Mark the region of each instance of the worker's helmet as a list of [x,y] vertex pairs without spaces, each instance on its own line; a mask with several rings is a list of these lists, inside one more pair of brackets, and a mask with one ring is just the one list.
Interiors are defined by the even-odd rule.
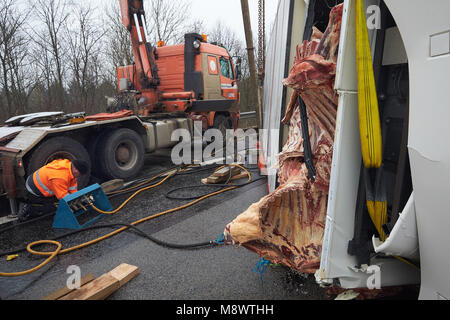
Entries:
[[89,164],[86,162],[82,160],[74,160],[72,163],[73,166],[79,171],[81,175],[85,175],[88,174],[89,170]]

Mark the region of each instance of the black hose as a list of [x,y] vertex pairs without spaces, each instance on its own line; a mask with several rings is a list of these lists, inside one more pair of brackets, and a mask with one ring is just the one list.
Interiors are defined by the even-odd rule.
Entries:
[[[163,171],[164,172],[159,173],[159,175],[163,174],[163,173],[172,171],[174,170],[178,170],[177,174],[172,177],[178,176],[198,173],[199,172],[208,171],[212,169],[216,168],[220,165],[212,165],[204,168],[198,169],[192,169],[188,171],[183,172],[179,172],[182,167],[175,167],[171,169]],[[113,195],[108,196],[110,200],[111,199],[124,195],[126,195],[134,192],[138,188],[140,189],[145,188],[149,186],[153,183],[155,182],[151,181],[150,181],[146,184],[142,185],[138,187],[130,187],[126,188],[131,190],[120,191],[120,190],[116,191]],[[145,178],[137,180],[132,184],[135,184],[141,182],[146,182],[144,181],[148,180],[152,178]],[[154,184],[156,184],[160,183],[165,178],[160,178],[162,179]]]
[[209,193],[195,197],[178,197],[172,196],[170,195],[180,190],[196,188],[203,187],[214,187],[221,188],[217,191],[220,191],[221,189],[234,187],[237,189],[249,185],[258,181],[264,180],[268,178],[264,177],[261,177],[261,178],[256,179],[246,183],[238,185],[223,184],[205,185],[198,185],[182,187],[170,190],[170,191],[166,193],[166,198],[173,200],[195,200],[206,196],[210,194],[211,193]]
[[[55,237],[48,240],[52,241],[56,241],[79,234],[84,232],[102,229],[109,228],[121,228],[125,227],[136,232],[140,236],[145,238],[161,246],[172,249],[193,249],[205,247],[212,247],[221,245],[218,240],[199,243],[193,244],[175,244],[163,241],[156,238],[146,233],[135,226],[129,224],[121,223],[112,224],[88,227],[83,229],[70,232],[64,234],[60,236]],[[22,248],[0,253],[0,257],[9,255],[16,254],[27,251],[27,247],[22,247]]]
[[316,170],[314,166],[313,159],[313,153],[311,147],[311,142],[309,132],[309,128],[308,117],[307,113],[306,106],[303,100],[299,96],[298,100],[300,111],[301,119],[302,133],[304,150],[305,158],[305,163],[307,167],[309,179],[314,183],[316,179]]
[[[55,241],[84,232],[107,228],[126,227],[129,229],[133,230],[139,235],[163,247],[174,249],[183,249],[185,250],[205,247],[218,246],[222,244],[218,240],[192,244],[185,244],[187,245],[169,243],[155,238],[132,225],[128,224],[116,223],[118,224],[113,224],[97,226],[93,226],[79,230],[73,231],[54,238],[49,240]],[[166,198],[173,200],[195,200],[201,198],[210,194],[211,193],[195,197],[177,197],[169,196],[173,193],[180,190],[204,187],[214,187],[222,189],[231,187],[240,188],[264,179],[265,181],[266,177],[262,177],[239,185],[233,185],[227,184],[231,181],[232,175],[231,165],[230,168],[230,173],[228,179],[225,184],[205,185],[200,185],[177,188],[170,191],[166,194]],[[53,213],[35,219],[11,226],[0,230],[0,234],[4,232],[23,225],[29,224],[54,215]],[[23,247],[18,249],[6,252],[0,253],[0,257],[27,251],[27,247]],[[197,172],[209,170],[215,167],[214,165],[212,168],[204,168],[194,171],[189,173],[197,173]],[[127,191],[129,192],[120,193],[113,196],[123,195],[132,191]],[[173,168],[179,171],[181,167]],[[178,172],[174,176],[182,174],[183,173]],[[166,170],[160,174],[169,171]]]
[[40,221],[53,216],[55,215],[55,212],[52,212],[30,220],[14,224],[10,226],[4,228],[0,230],[0,234],[1,234],[12,229],[30,224]]

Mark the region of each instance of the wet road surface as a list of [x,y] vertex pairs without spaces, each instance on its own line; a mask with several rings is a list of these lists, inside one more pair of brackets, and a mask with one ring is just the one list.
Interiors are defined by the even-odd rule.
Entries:
[[[228,246],[193,250],[177,250],[164,248],[131,232],[125,232],[98,244],[58,257],[43,269],[30,275],[18,278],[0,278],[0,298],[6,300],[32,300],[39,299],[65,286],[68,277],[67,268],[73,265],[79,266],[84,276],[92,272],[97,278],[124,262],[140,268],[140,275],[111,296],[109,300],[311,300],[326,299],[325,291],[317,285],[312,277],[303,276],[283,267],[268,267],[262,277],[253,271],[261,257],[245,249]],[[248,186],[209,198],[191,207],[148,222],[138,226],[143,231],[157,238],[172,243],[185,244],[216,240],[223,233],[225,226],[251,205],[267,194],[266,182],[262,180]],[[140,195],[116,215],[102,218],[96,225],[119,223],[130,223],[153,214],[179,206],[190,201],[168,200],[164,194],[175,188],[200,184],[200,180],[212,174],[213,169],[209,172],[201,172],[189,175],[174,177],[161,186]],[[22,227],[15,228],[0,234],[0,251],[7,251],[24,246],[33,241],[52,238],[67,232],[52,230],[53,217]],[[0,271],[5,272],[15,272],[29,269],[41,263],[43,259],[24,252],[15,260],[7,263],[4,257],[0,260]],[[161,155],[147,157],[144,176],[151,176],[172,166],[168,157]],[[68,248],[109,233],[111,229],[85,232],[62,240],[63,248]],[[179,196],[194,196],[218,189],[190,188],[175,195]],[[117,207],[126,197],[112,199],[113,207]],[[54,249],[43,246],[48,250]]]

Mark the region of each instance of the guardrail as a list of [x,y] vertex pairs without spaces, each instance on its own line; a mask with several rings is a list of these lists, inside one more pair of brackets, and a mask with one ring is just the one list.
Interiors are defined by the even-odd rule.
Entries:
[[254,128],[254,129],[258,127],[257,120],[257,113],[256,111],[252,111],[250,112],[244,112],[240,113],[240,122],[239,127],[242,129],[247,129]]
[[244,112],[240,113],[240,119],[246,119],[256,117],[257,115],[256,111],[253,111],[249,112]]

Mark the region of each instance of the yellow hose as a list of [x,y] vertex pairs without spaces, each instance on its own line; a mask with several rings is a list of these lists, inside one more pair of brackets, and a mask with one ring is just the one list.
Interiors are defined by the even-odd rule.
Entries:
[[30,274],[39,270],[45,266],[53,260],[56,256],[60,254],[62,248],[62,244],[58,242],[54,241],[46,240],[41,240],[43,241],[38,241],[31,244],[29,244],[27,248],[28,252],[32,253],[36,252],[31,248],[37,245],[44,244],[52,244],[57,246],[57,249],[49,254],[49,258],[43,262],[43,263],[38,266],[26,271],[13,273],[0,273],[0,277],[17,277],[24,276]]
[[[57,255],[65,254],[93,245],[110,238],[120,233],[129,229],[128,227],[123,227],[106,235],[82,244],[66,249],[62,250],[62,244],[55,241],[45,240],[34,242],[28,245],[27,250],[30,253],[39,256],[50,257],[38,266],[32,269],[26,271],[14,273],[0,273],[0,277],[18,277],[30,274],[39,270],[51,262]],[[204,196],[189,203],[169,210],[158,213],[131,223],[132,226],[136,226],[164,215],[184,209],[213,196],[233,190],[237,188],[237,186],[229,186],[231,187]],[[129,198],[117,209],[111,212],[105,212],[93,206],[93,209],[100,213],[107,214],[111,214],[116,213],[122,209],[128,202],[142,192],[156,187],[160,185],[177,173],[177,170],[159,183],[140,190]],[[40,244],[53,244],[57,246],[56,250],[52,252],[41,252],[33,250],[32,247]],[[232,166],[239,167],[247,173],[248,177],[248,182],[252,182],[252,176],[250,172],[242,166],[233,164]],[[153,180],[163,175],[164,173],[152,178]],[[224,166],[216,170],[224,168]]]
[[[140,189],[131,196],[117,208],[117,209],[110,212],[103,211],[91,205],[94,210],[102,214],[108,215],[112,215],[115,214],[120,211],[134,198],[138,195],[143,192],[157,187],[161,185],[165,182],[172,177],[177,174],[177,171],[175,171],[171,174],[170,174],[165,178],[156,184],[150,186],[145,188]],[[155,179],[157,178],[156,176]]]

